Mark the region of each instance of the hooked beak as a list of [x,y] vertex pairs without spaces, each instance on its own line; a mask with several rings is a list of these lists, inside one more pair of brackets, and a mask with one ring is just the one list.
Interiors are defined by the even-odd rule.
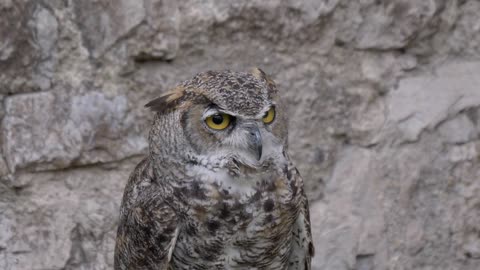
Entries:
[[257,125],[249,125],[244,128],[247,130],[248,134],[248,144],[249,150],[250,150],[255,153],[255,157],[259,160],[261,159],[262,153],[262,139],[260,131]]

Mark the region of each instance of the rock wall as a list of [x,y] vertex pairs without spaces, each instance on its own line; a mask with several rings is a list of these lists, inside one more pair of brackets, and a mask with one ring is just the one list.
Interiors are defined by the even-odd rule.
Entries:
[[359,0],[268,0],[238,1],[152,0],[130,1],[0,0],[0,115],[1,119],[0,196],[0,269],[112,269],[117,213],[124,185],[129,173],[147,149],[146,133],[152,116],[142,105],[182,80],[209,69],[245,70],[258,65],[274,78],[290,106],[290,152],[305,179],[311,201],[312,224],[316,247],[313,269],[426,269],[480,269],[480,2],[475,0]]

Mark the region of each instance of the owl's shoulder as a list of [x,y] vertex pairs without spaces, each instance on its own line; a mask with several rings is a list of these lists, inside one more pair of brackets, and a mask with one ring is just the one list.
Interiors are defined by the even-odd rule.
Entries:
[[176,213],[161,195],[161,191],[154,183],[154,175],[150,164],[150,160],[146,159],[139,163],[131,175],[126,187],[120,213],[120,217],[116,240],[115,263],[115,269],[150,269],[154,267],[165,266],[167,265],[172,253],[178,233],[178,218]]
[[130,175],[126,185],[124,191],[121,210],[123,211],[125,208],[129,208],[139,200],[140,200],[144,197],[150,196],[150,193],[155,192],[154,188],[156,188],[151,184],[154,182],[154,178],[153,169],[149,158],[145,158],[138,164]]

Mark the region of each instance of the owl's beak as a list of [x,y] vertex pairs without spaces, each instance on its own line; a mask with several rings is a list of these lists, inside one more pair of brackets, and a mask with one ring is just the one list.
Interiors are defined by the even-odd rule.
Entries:
[[262,155],[262,139],[260,131],[257,125],[247,125],[249,126],[245,126],[245,128],[248,132],[248,145],[250,149],[250,150],[254,152],[257,159],[258,160],[260,160]]

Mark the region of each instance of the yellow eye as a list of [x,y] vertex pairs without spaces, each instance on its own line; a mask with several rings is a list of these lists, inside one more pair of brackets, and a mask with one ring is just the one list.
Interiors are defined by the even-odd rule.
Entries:
[[269,112],[266,112],[263,118],[263,122],[266,124],[268,124],[272,123],[275,118],[275,111],[274,107],[272,107],[267,111]]
[[205,121],[208,127],[213,129],[216,130],[222,130],[228,127],[231,121],[231,117],[230,115],[221,113],[222,114],[215,114],[210,116],[205,119]]

